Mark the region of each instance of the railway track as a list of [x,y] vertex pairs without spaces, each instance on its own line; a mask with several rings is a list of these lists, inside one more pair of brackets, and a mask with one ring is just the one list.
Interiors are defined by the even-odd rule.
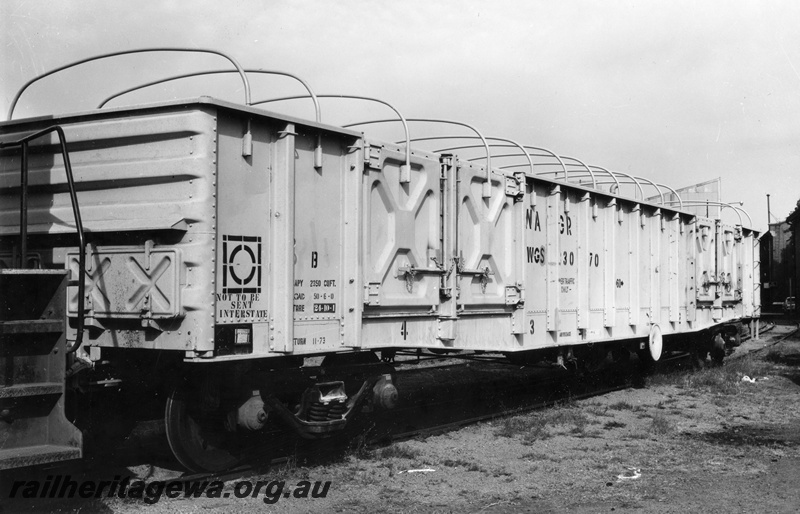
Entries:
[[[369,450],[394,442],[435,435],[459,429],[473,424],[548,408],[559,402],[585,399],[629,388],[636,372],[632,367],[637,365],[634,359],[628,366],[612,366],[591,377],[587,386],[586,376],[551,367],[540,366],[538,370],[547,376],[525,383],[513,382],[497,392],[506,394],[517,400],[511,407],[495,409],[475,415],[462,416],[455,419],[406,430],[401,427],[360,438],[360,443]],[[183,475],[178,481],[216,480],[227,481],[241,479],[271,472],[293,460],[308,458],[313,450],[300,448],[298,453],[271,458],[267,461],[247,464],[222,473],[195,473]],[[460,363],[453,363],[455,356],[423,357],[433,362],[444,360],[449,362],[422,368],[400,366],[397,371],[397,382],[402,391],[404,377],[415,376],[417,382],[429,382],[428,374],[445,372],[462,373],[477,362],[478,366],[506,366],[503,372],[497,371],[497,375],[505,375],[513,365],[501,364],[490,356],[481,357]],[[403,419],[418,413],[422,407],[442,409],[448,403],[429,398],[422,402],[412,402],[387,414],[386,418]],[[663,358],[658,364],[661,370],[691,366],[690,353],[680,352]],[[336,448],[328,450],[326,456],[314,455],[316,461],[334,457],[352,449],[352,444],[340,440]],[[776,344],[794,334],[797,329],[771,342],[769,346]],[[535,394],[542,395],[542,390],[552,391],[555,387],[556,393],[538,399]],[[374,418],[371,432],[376,432],[382,420]],[[770,323],[761,330],[762,334],[772,331],[776,323]],[[747,336],[742,338],[743,343],[751,338]],[[738,358],[744,355],[732,355],[731,358]],[[451,383],[450,387],[460,387]]]
[[[429,373],[449,372],[452,376],[446,384],[447,390],[433,396],[424,390],[415,390],[418,396],[410,398],[395,410],[369,417],[347,433],[354,438],[339,437],[335,444],[315,442],[302,444],[289,454],[260,461],[257,457],[250,463],[222,473],[193,473],[180,476],[179,481],[234,480],[270,473],[293,460],[314,463],[335,460],[353,449],[354,443],[362,448],[373,449],[394,442],[444,433],[477,423],[543,409],[561,402],[584,399],[629,388],[637,372],[638,362],[633,358],[629,363],[617,363],[591,376],[576,371],[552,367],[524,367],[491,363],[475,372],[473,363],[441,365],[420,370],[398,370],[395,382],[401,391],[407,386],[417,383],[430,383]],[[472,391],[463,391],[463,384],[474,374],[503,376],[502,380],[475,385]],[[689,353],[679,353],[663,359],[664,365],[689,364]],[[483,405],[470,404],[473,411],[464,416],[464,398],[476,395],[485,397]],[[517,380],[508,380],[509,368],[518,368]],[[454,396],[447,402],[447,391],[460,389],[460,396]],[[492,404],[492,397],[504,397],[503,405]],[[535,380],[523,380],[535,374],[545,375]],[[412,427],[407,424],[411,418],[417,424]],[[398,419],[407,420],[401,424]]]
[[[367,413],[352,427],[336,438],[319,441],[296,441],[285,435],[278,435],[244,464],[224,472],[210,473],[189,473],[169,479],[183,482],[216,480],[231,481],[271,473],[293,461],[314,464],[339,459],[357,447],[372,449],[394,442],[444,433],[482,422],[544,409],[560,402],[591,398],[632,387],[638,378],[638,361],[634,358],[627,362],[609,364],[597,372],[589,373],[543,365],[516,366],[489,355],[466,358],[446,355],[420,358],[431,361],[421,368],[409,361],[397,363],[395,382],[402,395],[402,402],[392,411]],[[672,353],[659,362],[660,370],[692,366],[689,353]],[[163,421],[154,421],[140,429],[137,437],[163,440]],[[103,473],[109,464],[106,460],[97,459],[84,468],[93,473]],[[155,462],[150,464],[151,472],[165,463]],[[774,328],[774,323],[762,330],[765,334]],[[168,450],[153,447],[153,454]],[[790,336],[792,332],[772,342],[776,343]],[[124,455],[119,464],[126,465]],[[166,464],[165,469],[174,468]]]

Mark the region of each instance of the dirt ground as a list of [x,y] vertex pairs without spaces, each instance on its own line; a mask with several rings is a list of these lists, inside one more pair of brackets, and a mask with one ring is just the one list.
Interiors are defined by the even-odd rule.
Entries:
[[[376,450],[354,447],[347,455],[331,463],[308,466],[293,461],[263,477],[248,477],[249,482],[274,482],[270,505],[265,494],[244,498],[235,498],[236,481],[226,483],[220,498],[172,499],[164,497],[152,505],[136,499],[106,499],[80,504],[81,512],[352,512],[698,512],[799,512],[800,498],[800,335],[774,343],[795,327],[777,327],[767,338],[748,342],[726,359],[724,367],[656,372],[643,389],[632,388],[584,400],[563,403],[552,408],[486,422],[441,435],[396,443]],[[331,482],[325,497],[312,498],[304,482]],[[149,481],[170,479],[157,473]]]

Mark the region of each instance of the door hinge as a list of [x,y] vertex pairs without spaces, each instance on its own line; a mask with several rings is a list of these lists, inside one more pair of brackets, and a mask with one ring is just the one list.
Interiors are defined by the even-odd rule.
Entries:
[[364,304],[371,306],[376,306],[380,305],[380,299],[381,283],[370,283],[364,286]]
[[515,198],[515,201],[519,201],[524,197],[525,191],[525,178],[524,173],[520,174],[514,174],[514,176],[505,176],[505,194]]
[[367,143],[365,143],[364,150],[364,162],[366,167],[374,169],[380,169],[381,165],[381,160],[382,148],[381,146]]
[[505,291],[505,304],[508,306],[516,306],[516,308],[522,308],[524,304],[524,289],[521,283],[517,283],[516,285],[506,286]]

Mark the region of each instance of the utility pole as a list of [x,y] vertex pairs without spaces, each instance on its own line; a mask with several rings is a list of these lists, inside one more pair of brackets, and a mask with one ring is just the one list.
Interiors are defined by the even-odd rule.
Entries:
[[770,194],[766,194],[767,199],[767,203],[768,219],[767,217],[768,225],[768,229],[769,231],[769,226],[771,222],[770,202]]

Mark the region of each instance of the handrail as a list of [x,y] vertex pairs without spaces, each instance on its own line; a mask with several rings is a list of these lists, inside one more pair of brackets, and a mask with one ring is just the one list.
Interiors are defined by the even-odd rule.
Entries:
[[578,159],[573,157],[565,156],[561,156],[561,159],[566,159],[577,162],[581,166],[587,170],[591,177],[592,181],[592,187],[596,189],[596,180],[593,172],[590,167]]
[[[743,226],[741,215],[739,212],[740,211],[746,215],[751,227],[753,223],[751,217],[747,211],[730,203],[706,200],[687,200],[681,202],[681,209],[684,203],[694,207],[706,205],[712,205],[722,207],[722,208],[727,207],[732,209],[736,212],[740,222],[740,226]],[[677,203],[677,201],[664,202],[666,205]]]
[[[149,87],[185,78],[189,78],[208,75],[234,73],[237,71],[231,70],[215,70],[211,71],[203,71],[176,75],[153,81],[123,90],[107,97],[98,104],[97,108],[101,109],[110,101],[126,94]],[[301,83],[309,93],[309,95],[294,98],[311,98],[315,107],[315,118],[318,123],[321,123],[321,112],[318,97],[312,90],[308,83],[300,77],[290,73],[276,70],[250,69],[244,69],[245,73],[264,74],[286,76],[294,79]],[[262,102],[252,102],[248,105],[255,105]]]
[[[489,147],[518,148],[526,158],[532,175],[534,172],[534,164],[529,153],[524,146],[514,140],[496,137],[486,137],[486,141],[499,141],[509,143],[504,145],[490,144]],[[446,139],[477,139],[477,136],[466,136],[449,135],[445,136],[433,136],[417,138],[412,139],[411,141],[428,141]],[[484,145],[467,145],[444,149],[438,149],[433,152],[440,153],[451,150],[473,148],[482,148]],[[517,157],[521,154],[507,154],[493,155],[492,158]],[[486,155],[465,160],[471,162],[487,159]],[[500,167],[502,170],[504,167]]]
[[8,112],[8,120],[12,119],[15,107],[21,96],[29,86],[41,79],[72,67],[89,62],[117,56],[150,52],[189,52],[208,53],[218,55],[227,59],[235,66],[244,84],[245,92],[245,101],[246,105],[250,105],[251,100],[249,83],[243,68],[235,59],[222,52],[211,49],[176,47],[156,47],[114,52],[103,54],[96,56],[75,61],[51,70],[35,77],[26,82],[18,91],[13,99]]
[[59,139],[76,226],[79,242],[78,310],[77,332],[75,341],[71,347],[67,349],[67,353],[74,353],[82,344],[84,325],[84,306],[86,265],[85,260],[85,251],[86,243],[74,181],[71,165],[66,145],[66,137],[61,126],[55,125],[24,137],[16,141],[0,143],[0,149],[17,146],[21,146],[21,177],[20,228],[21,250],[21,265],[25,268],[27,259],[27,227],[28,163],[28,143],[52,132],[56,132]]
[[614,174],[605,168],[598,166],[589,166],[591,167],[599,170],[604,172],[610,176],[614,181],[617,187],[617,191],[619,191],[619,187],[620,185],[619,181]]
[[[423,118],[413,118],[406,121],[416,122],[437,123],[457,125],[471,129],[482,141],[487,155],[486,172],[486,181],[484,182],[482,194],[483,198],[487,198],[491,197],[491,155],[489,145],[485,137],[473,126],[466,123],[450,120]],[[359,125],[383,123],[393,121],[394,120],[372,120],[352,123],[342,126],[346,128]]]
[[644,177],[639,176],[635,176],[636,179],[642,180],[647,182],[651,184],[656,190],[657,191],[663,205],[664,202],[664,197],[662,192],[657,184],[651,180]]
[[[407,178],[401,182],[407,182],[410,175],[410,156],[411,152],[410,143],[410,132],[406,118],[392,105],[387,102],[377,98],[355,95],[329,94],[324,94],[316,96],[320,98],[334,98],[351,99],[371,101],[387,106],[395,112],[403,126],[405,137],[405,168],[401,170],[401,177]],[[290,96],[257,101],[251,105],[256,105],[273,102],[306,98],[306,96]]]
[[[635,184],[640,194],[641,199],[644,200],[644,196],[643,189],[640,184],[636,178],[632,176],[622,172],[612,172],[600,167],[592,165],[588,167],[591,168],[598,169],[606,172],[610,174],[616,184],[617,188],[619,188],[620,183],[615,175],[627,177],[630,181],[624,183],[631,184]],[[548,172],[539,172],[539,174],[553,174],[558,173],[554,171],[550,171]],[[605,184],[611,182],[602,181],[604,182],[599,182],[599,184]],[[573,171],[572,173],[584,173],[586,172]],[[618,192],[610,191],[613,194],[618,194]],[[579,166],[576,164],[571,164],[571,166]],[[634,194],[634,200],[636,199],[635,192]]]
[[[641,200],[645,200],[643,189],[641,185],[637,179],[633,176],[623,172],[615,171],[611,172],[616,175],[620,175],[630,179],[630,183],[635,184],[640,194]],[[635,200],[635,193],[634,198]]]
[[[672,194],[676,196],[678,203],[679,201],[679,208],[683,210],[683,202],[681,197],[676,190],[671,187],[664,184],[658,184],[658,186],[666,188],[670,190]],[[664,203],[663,200],[663,196],[662,199],[662,203]]]
[[[532,154],[526,150],[535,150],[547,152],[549,156],[556,158],[561,166],[565,175],[565,181],[568,179],[566,166],[560,157],[553,152],[545,148],[526,145],[519,145],[515,143],[508,145],[490,145],[496,147],[521,147],[527,156],[544,157],[547,155],[537,154]],[[413,138],[412,141],[424,141],[446,139],[477,139],[477,137],[471,136],[456,136],[448,135],[446,136],[435,136],[429,137]],[[433,150],[438,153],[461,149],[480,148],[484,145],[460,145],[458,146]],[[509,165],[500,168],[502,169],[524,166],[524,164],[520,165]],[[489,137],[485,139],[513,142],[505,139]],[[556,163],[540,163],[533,166],[543,165],[552,166]],[[518,154],[504,154],[494,157],[504,157]]]
[[494,137],[487,137],[487,140],[499,141],[503,142],[508,143],[520,149],[528,161],[530,167],[531,175],[535,174],[534,173],[534,164],[532,159],[530,155],[524,147],[519,143],[513,140],[504,138]]

